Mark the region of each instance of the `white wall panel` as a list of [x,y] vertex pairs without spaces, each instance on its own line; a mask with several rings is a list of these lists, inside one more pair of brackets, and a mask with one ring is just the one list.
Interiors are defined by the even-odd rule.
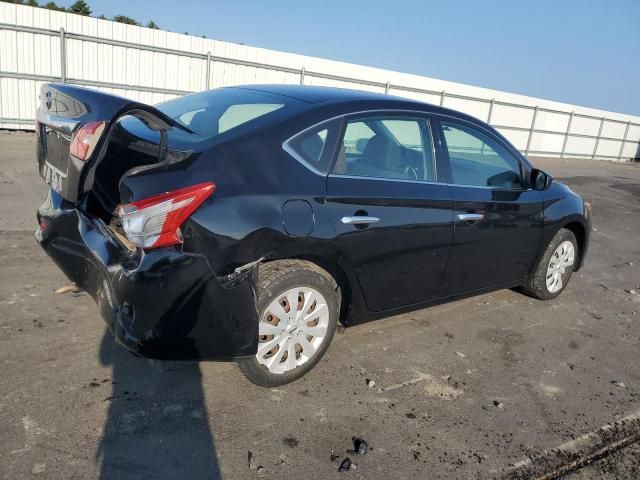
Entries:
[[572,137],[570,136],[567,140],[565,153],[568,155],[575,155],[586,156],[591,157],[595,144],[595,139],[590,138]]
[[[15,119],[20,118],[19,109],[20,100],[18,88],[18,80],[11,78],[0,78],[0,107],[2,111],[2,118],[8,118]],[[29,117],[33,119],[33,114]],[[28,99],[24,100],[28,102]]]
[[570,116],[570,113],[562,113],[550,112],[539,110],[536,116],[535,129],[564,133],[566,132]]
[[626,141],[636,142],[636,143],[640,142],[640,125],[631,125],[629,128],[626,139]]
[[389,91],[389,94],[393,95],[407,98],[427,103],[434,105],[439,105],[441,96],[436,94],[431,94],[395,89],[392,86]]
[[0,32],[0,71],[14,72],[18,72],[17,59],[18,58],[17,51],[17,39],[18,33],[13,31],[8,31],[4,30]]
[[529,128],[532,122],[534,111],[533,109],[527,109],[519,107],[515,107],[506,105],[495,104],[492,113],[492,124],[497,125],[524,128]]
[[470,115],[483,121],[487,120],[490,107],[490,103],[485,101],[486,102],[475,101],[445,96],[443,104],[444,107],[460,111]]
[[[305,68],[304,84],[350,88],[384,93],[388,83],[390,94],[439,105],[442,91],[446,92],[444,106],[467,113],[484,121],[488,118],[491,100],[495,100],[490,121],[519,149],[526,150],[536,106],[534,129],[557,133],[532,132],[529,151],[561,152],[571,112],[575,112],[570,131],[574,134],[597,137],[604,116],[597,155],[616,157],[622,142],[605,138],[622,139],[630,121],[623,156],[635,156],[640,140],[640,117],[615,113],[388,70],[248,46],[123,24],[44,9],[0,2],[0,37],[0,128],[28,128],[33,118],[39,87],[45,78],[61,76],[60,28],[66,31],[66,78],[69,83],[104,82],[119,88],[100,88],[147,103],[158,103],[180,94],[206,89],[208,70],[210,88],[242,84],[269,83],[300,84],[300,69]],[[566,154],[592,155],[596,139],[568,136]],[[49,32],[15,31],[25,27],[45,29]],[[132,45],[111,45],[103,41],[125,42]],[[214,57],[207,70],[206,52]],[[150,48],[170,49],[176,52],[151,51]],[[15,118],[30,122],[21,127]],[[238,64],[234,62],[252,62],[260,65]]]
[[573,118],[571,126],[570,133],[578,133],[584,135],[597,135],[600,126],[601,120],[596,118],[587,118],[576,115]]
[[617,157],[619,153],[621,142],[614,140],[605,140],[601,139],[598,144],[596,156]]
[[530,151],[535,152],[560,153],[562,152],[562,146],[564,142],[564,134],[557,134],[541,133],[533,132],[530,145]]
[[640,144],[636,142],[625,142],[622,154],[622,159],[636,158],[640,158]]
[[625,123],[609,121],[605,121],[601,135],[604,137],[622,139],[624,135],[626,129],[626,125]]
[[523,152],[526,148],[527,142],[529,137],[529,133],[524,131],[512,130],[501,128],[496,129],[503,135],[517,148]]

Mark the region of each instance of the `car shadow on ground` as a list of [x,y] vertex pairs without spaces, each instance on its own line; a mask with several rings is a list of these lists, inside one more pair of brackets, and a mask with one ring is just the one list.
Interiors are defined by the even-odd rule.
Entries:
[[112,334],[107,330],[102,340],[99,354],[101,363],[112,368],[112,379],[94,379],[94,383],[112,382],[112,394],[103,400],[109,403],[106,422],[96,453],[96,459],[100,465],[100,478],[104,480],[141,478],[166,479],[184,478],[195,479],[221,479],[215,447],[214,436],[210,429],[204,397],[201,371],[197,362],[157,362],[154,366],[148,360],[134,356],[115,343]]

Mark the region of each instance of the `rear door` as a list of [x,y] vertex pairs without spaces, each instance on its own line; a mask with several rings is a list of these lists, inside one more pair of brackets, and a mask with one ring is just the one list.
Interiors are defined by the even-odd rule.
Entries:
[[451,248],[453,229],[452,202],[446,185],[439,183],[430,126],[427,118],[421,115],[385,113],[350,116],[345,123],[340,151],[332,172],[328,177],[326,209],[338,234],[338,243],[354,269],[370,310],[379,311],[418,303],[435,298]]
[[543,198],[541,192],[532,190],[526,183],[527,174],[526,167],[508,144],[487,129],[483,129],[472,123],[441,116],[439,121],[434,122],[440,136],[441,150],[446,159],[443,175],[449,177],[450,189],[454,205],[454,238],[451,256],[442,284],[441,296],[462,293],[486,287],[517,282],[527,275],[539,250],[543,229]]
[[124,115],[132,115],[143,121],[145,125],[153,130],[165,131],[173,127],[184,128],[177,122],[153,107],[124,98],[72,85],[51,83],[41,86],[39,107],[36,114],[37,121],[36,132],[38,136],[37,155],[40,174],[45,181],[66,200],[76,202],[80,193],[88,191],[92,185],[91,166],[95,167],[100,155],[102,146],[109,135],[110,129],[116,120]]

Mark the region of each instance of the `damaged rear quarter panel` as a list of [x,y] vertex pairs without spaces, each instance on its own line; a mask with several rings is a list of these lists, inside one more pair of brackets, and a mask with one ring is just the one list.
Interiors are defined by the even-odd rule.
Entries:
[[146,252],[139,250],[133,255],[128,252],[100,219],[88,217],[52,191],[38,213],[39,223],[47,226],[38,230],[37,240],[69,278],[93,297],[98,304],[103,317],[116,336],[117,340],[135,353],[154,358],[226,360],[254,355],[257,349],[258,327],[256,308],[256,285],[257,265],[233,277],[215,273],[206,257],[196,253],[187,253],[168,247]]

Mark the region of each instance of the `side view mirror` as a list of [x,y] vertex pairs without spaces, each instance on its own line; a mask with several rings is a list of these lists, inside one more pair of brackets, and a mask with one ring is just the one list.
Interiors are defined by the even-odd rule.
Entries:
[[541,191],[549,188],[554,178],[549,174],[541,170],[535,168],[531,170],[530,177],[530,184],[533,189]]

